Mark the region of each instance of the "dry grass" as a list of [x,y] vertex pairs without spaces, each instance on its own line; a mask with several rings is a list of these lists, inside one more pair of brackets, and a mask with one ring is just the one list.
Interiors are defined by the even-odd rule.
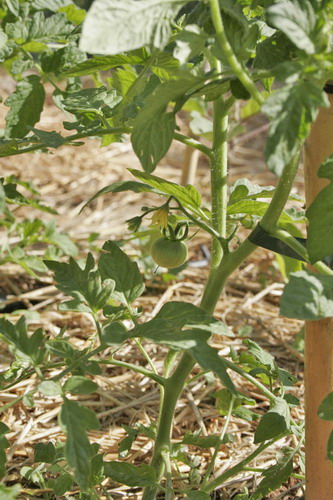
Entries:
[[[119,239],[128,236],[124,221],[137,213],[143,203],[147,204],[147,195],[120,194],[102,197],[90,207],[79,213],[85,201],[101,188],[120,179],[130,178],[127,167],[141,168],[128,143],[115,144],[101,150],[96,140],[89,140],[80,148],[64,147],[49,155],[33,155],[1,159],[2,175],[14,174],[25,180],[31,180],[40,191],[43,201],[58,210],[57,222],[61,229],[68,232],[80,244],[83,255],[87,248],[86,240],[90,233],[100,233],[95,243],[98,247],[107,239]],[[222,355],[228,353],[231,346],[238,351],[242,348],[242,337],[237,334],[246,324],[252,327],[251,337],[276,357],[278,364],[296,375],[299,381],[294,390],[295,395],[302,398],[303,357],[292,345],[293,338],[301,327],[300,322],[280,318],[278,304],[282,286],[271,253],[258,249],[239,271],[232,275],[216,309],[216,317],[223,319],[236,334],[233,338],[214,338],[214,344]],[[102,365],[102,374],[94,377],[100,388],[96,394],[78,398],[86,405],[95,411],[102,429],[90,433],[91,440],[100,444],[106,460],[118,459],[118,445],[125,435],[124,425],[132,425],[138,422],[147,425],[156,420],[159,403],[158,390],[149,379],[126,371],[122,368]],[[50,277],[43,277],[39,283],[16,266],[9,264],[1,267],[1,292],[5,297],[4,304],[16,303],[40,315],[33,322],[33,327],[42,326],[52,339],[64,325],[74,345],[81,349],[88,346],[95,327],[85,314],[59,312],[56,307],[65,298],[54,286]],[[33,464],[33,447],[37,442],[62,441],[66,439],[56,421],[61,399],[43,397],[38,392],[32,409],[19,403],[7,410],[2,421],[10,427],[9,439],[7,484],[24,483],[19,473],[21,466]],[[220,383],[201,376],[190,382],[184,391],[177,408],[173,438],[175,443],[180,442],[186,431],[201,429],[203,434],[219,434],[224,421],[218,414],[212,394],[220,388]],[[148,280],[146,292],[136,303],[143,308],[145,318],[149,317],[160,309],[163,304],[171,300],[183,300],[198,305],[207,275],[207,268],[188,267],[169,287],[157,278]],[[261,184],[271,184],[275,179],[265,171],[261,151],[265,129],[260,117],[251,123],[248,136],[239,137],[233,142],[230,154],[232,180],[245,176]],[[254,448],[253,440],[254,424],[232,418],[229,431],[234,435],[234,442],[222,446],[217,461],[217,468],[220,473],[248,455]],[[171,180],[179,181],[181,173],[183,146],[176,144],[156,172]],[[257,481],[258,473],[246,472],[242,476],[234,478],[216,492],[215,498],[229,499],[246,486],[251,490]],[[152,445],[149,439],[140,435],[136,440],[127,461],[136,464],[149,461]],[[0,401],[5,405],[34,387],[36,380],[33,376],[0,393]],[[104,484],[112,498],[141,499],[141,489],[129,488],[105,480]],[[293,445],[293,438],[284,438],[258,458],[252,467],[265,467],[273,463],[277,452],[285,445]],[[236,377],[235,381],[244,392],[256,400],[255,411],[266,411],[267,402],[254,387]],[[197,183],[208,204],[209,171],[204,159],[200,157]],[[131,363],[146,364],[135,344],[129,344],[118,353],[118,357]],[[58,130],[61,117],[56,109],[49,107],[44,113],[41,127]],[[211,451],[190,447],[189,454],[192,458],[197,457],[199,471],[204,471],[211,457]],[[294,499],[303,492],[294,481],[269,498]],[[190,259],[202,259],[200,247],[209,243],[201,232],[190,244]],[[145,345],[157,368],[162,366],[165,350],[155,345]],[[1,345],[0,368],[5,369],[13,359],[5,345]],[[47,492],[36,488],[32,494],[22,492],[21,498],[44,498]],[[126,246],[133,257],[140,257],[139,248],[127,242]],[[294,410],[295,419],[303,419],[303,409]],[[184,464],[179,469],[180,474],[188,472],[188,466]],[[199,368],[194,368],[193,375],[200,374]],[[55,375],[58,371],[54,370],[48,376]],[[297,181],[301,188],[301,176]]]

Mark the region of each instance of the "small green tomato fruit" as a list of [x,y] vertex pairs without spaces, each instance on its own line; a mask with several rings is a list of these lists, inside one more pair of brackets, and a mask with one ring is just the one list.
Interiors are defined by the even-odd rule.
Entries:
[[151,255],[153,259],[159,266],[171,269],[176,268],[180,266],[187,260],[188,256],[188,252],[187,247],[184,241],[175,240],[171,240],[166,238],[161,238],[154,242],[151,248]]

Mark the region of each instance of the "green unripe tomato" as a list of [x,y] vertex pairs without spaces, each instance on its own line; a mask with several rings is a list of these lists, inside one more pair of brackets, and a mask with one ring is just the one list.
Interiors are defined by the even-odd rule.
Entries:
[[175,240],[171,240],[166,238],[161,238],[154,242],[151,248],[151,255],[153,259],[159,266],[171,269],[176,268],[180,266],[187,260],[188,256],[188,252],[187,247],[184,241]]

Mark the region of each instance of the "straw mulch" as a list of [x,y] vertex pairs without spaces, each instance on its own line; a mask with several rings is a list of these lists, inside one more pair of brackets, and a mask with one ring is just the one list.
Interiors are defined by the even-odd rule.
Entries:
[[[106,239],[128,239],[125,220],[139,213],[141,205],[148,205],[147,195],[127,193],[103,197],[80,213],[83,204],[99,189],[120,179],[131,178],[126,167],[141,168],[128,143],[117,144],[101,149],[96,140],[88,140],[82,148],[64,147],[48,155],[29,155],[1,159],[2,175],[14,174],[25,180],[32,181],[40,191],[43,201],[57,210],[56,220],[59,227],[70,234],[81,248],[82,256],[87,252],[87,238],[92,233],[99,233],[94,245],[100,247]],[[303,355],[293,345],[293,338],[301,330],[302,323],[280,317],[278,306],[283,284],[272,254],[258,249],[240,270],[232,275],[216,309],[216,316],[226,322],[236,334],[234,338],[214,338],[213,345],[219,348],[221,355],[227,355],[231,346],[237,350],[242,349],[244,327],[261,346],[276,357],[279,366],[292,372],[298,379],[293,394],[302,399]],[[99,388],[97,393],[77,398],[96,412],[101,425],[101,430],[89,433],[91,441],[99,443],[106,460],[118,460],[118,444],[126,435],[123,425],[132,426],[138,422],[148,426],[157,419],[159,403],[158,389],[149,379],[126,371],[122,368],[104,365],[102,375],[94,376]],[[54,287],[51,276],[45,276],[38,282],[15,265],[8,264],[1,267],[1,294],[5,296],[4,305],[14,304],[13,308],[25,308],[39,314],[32,321],[34,329],[41,325],[51,339],[65,326],[73,344],[82,349],[88,346],[90,337],[94,332],[94,325],[86,314],[58,312],[57,307],[66,297]],[[37,393],[33,409],[18,403],[5,413],[3,420],[10,428],[9,439],[7,484],[21,483],[25,489],[20,498],[46,498],[47,492],[23,480],[19,472],[22,466],[33,464],[33,447],[37,442],[65,441],[57,420],[61,400]],[[172,441],[180,442],[186,431],[201,429],[202,435],[219,434],[224,419],[219,416],[212,394],[221,388],[219,381],[200,375],[188,384],[179,402]],[[207,275],[207,267],[189,267],[168,285],[151,272],[148,278],[146,292],[135,304],[143,308],[145,318],[150,318],[169,300],[182,300],[198,305]],[[231,181],[245,176],[261,184],[272,184],[275,178],[265,170],[261,151],[266,127],[262,117],[257,117],[246,124],[247,130],[232,142],[230,151]],[[233,442],[222,446],[216,463],[219,474],[254,451],[253,436],[255,424],[232,418],[228,431],[235,437]],[[225,483],[215,494],[215,498],[229,499],[247,487],[251,492],[258,481],[258,473],[249,471]],[[183,146],[175,143],[170,153],[161,163],[156,173],[178,182],[181,176]],[[134,464],[149,463],[153,443],[145,436],[139,434],[126,461]],[[141,489],[121,486],[107,479],[103,484],[111,498],[141,499]],[[36,380],[34,376],[0,393],[1,404],[5,404],[34,387]],[[280,441],[255,461],[251,467],[266,467],[274,463],[277,451],[286,445],[294,445],[292,437]],[[205,203],[209,203],[208,181],[209,173],[206,160],[200,156],[196,182],[204,197]],[[235,377],[236,384],[257,402],[254,411],[264,412],[269,404],[252,385]],[[41,128],[59,131],[62,116],[58,110],[50,106],[44,111]],[[212,450],[203,450],[190,445],[188,453],[200,472],[204,471],[211,457]],[[207,237],[200,232],[190,243],[190,260],[195,261],[203,258],[202,250],[209,246]],[[134,342],[118,352],[118,358],[132,363],[147,364]],[[302,495],[302,482],[292,480],[277,493],[268,497],[290,499]],[[154,345],[144,344],[158,370],[162,367],[165,349]],[[6,346],[2,344],[0,369],[5,370],[13,359]],[[124,246],[134,258],[142,261],[140,245],[129,241]],[[294,419],[303,419],[303,410],[295,409]],[[31,217],[32,210],[21,209],[17,214]],[[177,473],[184,474],[190,469],[183,463]],[[13,313],[10,318],[13,322],[19,316]],[[193,375],[200,374],[199,368],[194,368]],[[302,181],[300,176],[297,183],[301,189]],[[99,490],[100,499],[107,498]],[[150,202],[157,203],[157,199],[152,197]],[[29,488],[35,492],[26,493]]]

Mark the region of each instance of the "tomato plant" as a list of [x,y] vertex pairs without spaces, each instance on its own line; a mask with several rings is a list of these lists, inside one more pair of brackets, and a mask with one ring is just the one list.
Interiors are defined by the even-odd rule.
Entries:
[[[126,0],[94,0],[87,13],[84,2],[66,0],[5,0],[0,7],[0,62],[16,82],[16,88],[3,104],[9,108],[0,142],[0,157],[50,152],[65,145],[80,146],[85,138],[100,137],[102,146],[130,139],[143,170],[128,169],[134,178],[105,186],[88,203],[107,193],[130,191],[154,194],[161,204],[144,207],[142,213],[128,221],[131,232],[140,233],[141,223],[153,214],[155,224],[162,229],[184,224],[211,237],[210,270],[199,307],[185,302],[169,301],[147,322],[135,302],[146,288],[139,268],[114,241],[106,241],[98,257],[89,253],[82,266],[73,257],[67,262],[54,255],[46,255],[43,264],[53,273],[57,288],[70,297],[59,310],[80,312],[91,316],[96,330],[89,348],[82,350],[73,347],[64,333],[51,340],[40,328],[31,333],[23,317],[15,325],[5,317],[0,317],[0,336],[9,345],[17,363],[24,359],[24,367],[11,366],[2,377],[3,390],[34,373],[36,377],[33,389],[2,407],[2,414],[21,401],[30,406],[37,391],[48,397],[61,397],[59,424],[66,436],[66,446],[40,443],[35,447],[35,462],[40,465],[21,469],[22,477],[59,496],[79,487],[79,498],[100,499],[106,479],[143,489],[143,500],[155,499],[161,490],[166,498],[206,499],[227,480],[244,472],[257,456],[281,439],[286,445],[276,463],[259,472],[260,482],[253,491],[242,494],[243,499],[259,500],[280,487],[291,475],[296,462],[304,475],[303,425],[292,411],[297,402],[288,391],[296,380],[277,366],[274,357],[249,338],[244,340],[244,350],[223,357],[208,341],[214,333],[223,336],[227,344],[231,329],[214,317],[215,306],[230,275],[260,246],[313,266],[315,273],[303,268],[290,273],[281,302],[282,315],[312,321],[333,317],[333,274],[330,257],[333,253],[332,222],[332,156],[325,157],[318,174],[328,182],[303,213],[286,204],[299,200],[292,190],[299,167],[301,150],[320,109],[328,109],[333,75],[332,48],[333,9],[330,0]],[[151,379],[160,388],[161,402],[155,430],[148,435],[155,442],[150,464],[135,465],[122,460],[106,461],[86,432],[100,427],[97,417],[89,408],[71,398],[71,394],[89,394],[98,388],[91,378],[103,363],[126,368]],[[223,421],[221,433],[207,446],[214,449],[212,459],[197,484],[188,475],[181,484],[174,473],[184,456],[176,451],[171,440],[176,404],[196,364],[205,372],[213,372],[224,388],[217,396]],[[243,178],[230,185],[228,178],[228,144],[232,111],[243,99],[250,110],[261,110],[270,124],[264,153],[267,166],[277,177],[276,186],[258,186]],[[174,140],[203,154],[210,166],[210,204],[203,203],[199,186],[178,184],[153,173]],[[254,447],[248,456],[221,473],[215,470],[215,463],[232,417],[259,421],[253,437]],[[64,111],[66,134],[36,128],[45,102],[45,82],[52,87],[54,104]],[[186,243],[175,239],[160,239],[151,246],[157,263],[171,268],[187,259]],[[267,402],[268,410],[264,415],[248,410],[253,401],[244,392],[237,376],[250,382]],[[143,354],[146,366],[124,362],[120,357],[121,347],[133,341]],[[156,368],[145,349],[144,342],[160,344],[168,350],[163,367]],[[0,425],[0,473],[5,476],[5,457],[7,424]],[[178,119],[183,112],[192,112],[190,125],[196,138],[181,132]],[[10,226],[11,222],[3,200],[11,201],[5,183],[0,192],[0,207]],[[294,233],[295,224],[308,224],[307,241]],[[13,497],[19,492],[6,481],[0,485],[0,492]],[[321,415],[330,421],[330,396],[321,407]],[[61,370],[49,378],[50,360]],[[136,430],[129,429],[127,443],[136,438]],[[329,438],[328,457],[332,461],[333,439]],[[45,464],[52,464],[51,478]],[[83,85],[87,75],[91,86]]]

